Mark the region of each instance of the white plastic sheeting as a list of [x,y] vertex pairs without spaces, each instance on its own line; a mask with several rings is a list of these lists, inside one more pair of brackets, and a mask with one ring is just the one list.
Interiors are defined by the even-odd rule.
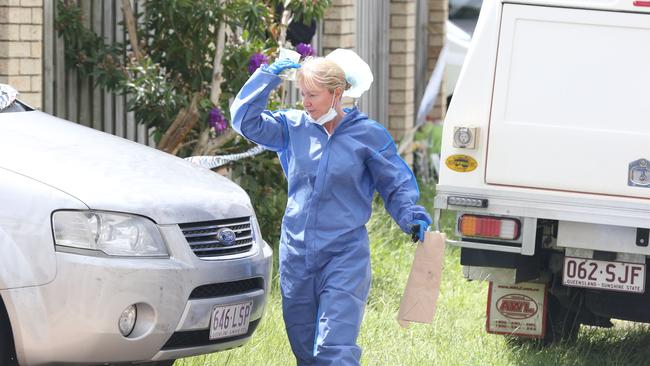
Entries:
[[6,84],[0,84],[0,111],[11,105],[16,99],[19,94],[17,90],[10,86]]

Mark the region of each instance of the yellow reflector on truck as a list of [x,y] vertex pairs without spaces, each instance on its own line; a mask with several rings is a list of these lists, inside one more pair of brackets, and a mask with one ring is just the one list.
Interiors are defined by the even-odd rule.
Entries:
[[462,236],[490,238],[508,240],[514,240],[519,237],[520,229],[520,224],[519,220],[510,218],[483,216],[477,215],[465,214],[460,216],[458,224],[458,230]]

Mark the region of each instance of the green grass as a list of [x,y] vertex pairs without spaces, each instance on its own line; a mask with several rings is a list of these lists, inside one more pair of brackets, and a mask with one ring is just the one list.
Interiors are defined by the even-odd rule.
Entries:
[[[359,339],[363,352],[361,361],[363,365],[532,365],[612,365],[650,365],[650,327],[619,321],[613,329],[583,327],[575,344],[562,344],[546,348],[540,348],[530,343],[514,342],[503,336],[487,334],[484,329],[487,292],[487,283],[463,280],[458,249],[447,247],[441,289],[434,324],[413,324],[407,329],[400,328],[396,321],[396,317],[402,292],[409,272],[415,247],[393,222],[380,205],[376,205],[375,212],[368,226],[371,242],[373,282]],[[263,321],[250,342],[239,348],[210,355],[179,360],[175,365],[195,366],[204,365],[296,365],[288,344],[281,314],[281,304],[277,275]],[[422,192],[424,202],[430,202],[434,192],[426,190]],[[448,228],[454,216],[442,216]]]

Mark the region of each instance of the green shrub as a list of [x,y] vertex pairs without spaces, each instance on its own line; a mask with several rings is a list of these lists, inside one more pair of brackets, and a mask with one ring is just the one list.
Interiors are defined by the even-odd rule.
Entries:
[[[135,15],[140,52],[135,52],[129,44],[120,43],[110,44],[83,24],[81,9],[76,1],[58,0],[56,25],[58,33],[65,40],[66,67],[79,71],[80,77],[92,77],[95,87],[121,95],[130,95],[128,109],[134,112],[137,123],[152,128],[154,141],[159,145],[164,134],[183,136],[181,141],[161,148],[180,156],[239,153],[253,147],[248,141],[222,128],[216,129],[210,122],[210,114],[218,109],[219,117],[229,119],[229,104],[250,75],[249,62],[252,55],[262,54],[272,61],[282,40],[280,18],[281,5],[292,12],[295,21],[319,21],[332,1],[276,0],[260,1],[238,0],[145,0],[143,8],[147,10]],[[287,197],[286,181],[277,158],[272,152],[265,152],[255,157],[231,163],[231,177],[247,191],[255,208],[264,238],[273,246],[277,248],[281,223]],[[222,82],[213,84],[213,74],[217,52],[219,29],[222,23],[226,29],[223,55],[220,61]],[[189,110],[197,116],[188,132],[171,124],[183,110]],[[300,107],[287,105],[283,99],[284,91],[271,94],[269,109]],[[218,88],[217,98],[210,94]],[[196,98],[194,110],[190,102]]]

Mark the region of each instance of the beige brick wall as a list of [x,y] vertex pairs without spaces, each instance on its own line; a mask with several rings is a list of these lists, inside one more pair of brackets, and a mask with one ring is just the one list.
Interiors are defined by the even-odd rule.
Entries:
[[[389,29],[389,70],[388,75],[375,75],[376,78],[383,77],[388,77],[388,115],[387,126],[394,139],[398,141],[414,126],[417,103],[414,99],[416,83],[427,83],[428,79],[415,80],[415,59],[417,7],[417,0],[390,0]],[[332,5],[325,14],[323,25],[323,56],[336,48],[356,48],[356,17],[355,0],[333,0]],[[427,0],[429,11],[428,43],[429,47],[427,55],[428,72],[427,77],[432,71],[444,41],[444,26],[447,15],[448,0]],[[445,98],[441,95],[429,118],[431,120],[442,120],[445,107]]]
[[[322,50],[323,54],[318,56],[324,56],[335,49],[339,48],[356,49],[356,29],[357,25],[356,12],[356,0],[333,0],[331,6],[327,9],[323,19],[322,44]],[[344,107],[351,107],[353,102],[351,98],[346,97],[343,101]]]
[[352,49],[356,48],[356,13],[355,0],[333,0],[331,5],[327,10],[324,16],[323,23],[323,38],[322,40],[323,56],[337,48],[343,48]]
[[[448,0],[428,0],[429,14],[428,39],[428,73],[430,74],[435,66],[439,54],[443,46],[445,35],[445,22],[448,17]],[[444,95],[444,85],[445,81],[444,79],[439,96],[434,107],[426,119],[433,121],[443,120],[446,109],[446,98]]]
[[41,108],[42,102],[42,62],[43,0],[0,0],[0,83],[10,84],[20,92],[20,98],[33,107]]
[[388,129],[396,140],[401,139],[408,130],[412,128],[414,124],[415,107],[414,96],[414,78],[415,62],[414,58],[416,29],[416,0],[390,0],[389,61],[389,114]]

